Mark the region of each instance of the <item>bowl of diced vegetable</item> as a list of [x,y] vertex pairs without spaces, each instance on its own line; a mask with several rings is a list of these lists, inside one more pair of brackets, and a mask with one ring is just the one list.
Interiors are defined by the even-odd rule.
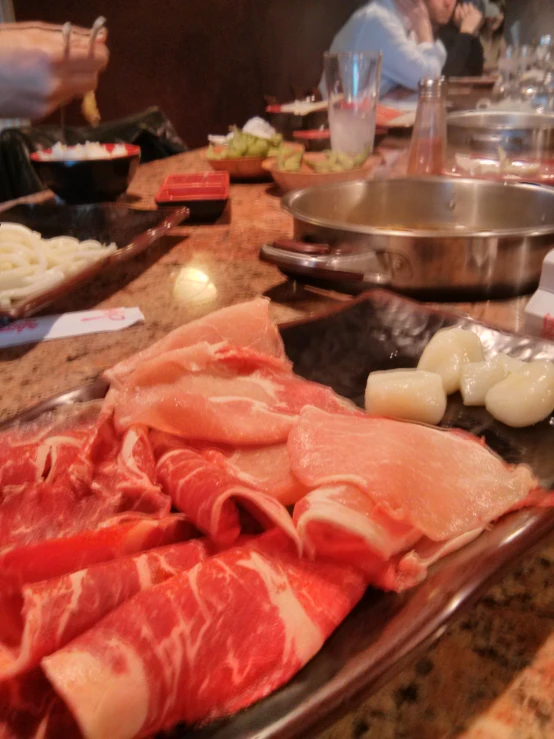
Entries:
[[373,170],[382,160],[379,155],[372,155],[366,151],[354,157],[335,151],[330,150],[322,152],[307,153],[284,146],[282,150],[275,158],[266,160],[262,165],[264,169],[270,173],[276,183],[283,192],[328,184],[367,178]]
[[224,143],[216,145],[211,144],[205,152],[205,158],[216,171],[227,171],[232,179],[258,179],[267,178],[268,174],[262,165],[266,159],[277,156],[283,147],[283,138],[281,134],[275,133],[269,137],[262,137],[244,131],[237,127],[233,127],[229,136]]

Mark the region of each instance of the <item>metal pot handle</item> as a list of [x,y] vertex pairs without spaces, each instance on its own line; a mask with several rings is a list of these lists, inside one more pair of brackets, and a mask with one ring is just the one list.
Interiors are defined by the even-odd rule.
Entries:
[[273,244],[275,248],[302,254],[329,254],[331,251],[331,245],[324,243],[312,243],[286,238],[281,239],[276,239]]
[[266,244],[261,248],[260,257],[264,260],[274,264],[286,272],[297,272],[305,275],[309,274],[316,278],[330,280],[363,282],[369,286],[388,287],[392,286],[392,275],[389,269],[388,273],[376,271],[371,263],[376,255],[388,255],[392,258],[396,257],[385,250],[369,250],[363,253],[355,254],[334,254],[331,245],[327,244],[306,242],[290,239],[278,239],[272,244]]

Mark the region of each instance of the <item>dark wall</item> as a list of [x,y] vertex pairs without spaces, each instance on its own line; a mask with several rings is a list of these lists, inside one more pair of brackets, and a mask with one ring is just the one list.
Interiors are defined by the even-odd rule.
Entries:
[[[111,0],[47,0],[14,0],[17,20],[42,20],[55,23],[71,22],[89,27],[99,14],[107,17],[111,58],[109,67],[101,79],[97,99],[104,120],[121,117],[157,104],[165,111],[184,140],[191,146],[205,145],[207,133],[225,132],[230,124],[242,125],[250,116],[264,113],[264,95],[271,95],[283,100],[291,99],[293,88],[309,88],[317,85],[321,72],[322,55],[336,32],[362,0]],[[82,123],[77,105],[72,105],[68,115],[68,123]]]
[[505,34],[509,44],[514,42],[511,33],[512,25],[519,20],[519,44],[530,44],[538,42],[543,35],[554,35],[554,0],[506,0],[505,17]]

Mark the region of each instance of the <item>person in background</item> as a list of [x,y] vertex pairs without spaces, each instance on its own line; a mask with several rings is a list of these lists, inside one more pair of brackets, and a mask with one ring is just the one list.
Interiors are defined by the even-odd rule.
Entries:
[[445,46],[447,53],[447,58],[442,71],[445,77],[462,76],[479,76],[483,74],[484,60],[483,48],[479,36],[479,32],[482,27],[485,7],[482,2],[483,12],[475,2],[458,2],[448,23],[439,29],[438,36]]
[[[334,38],[329,51],[333,53],[348,51],[382,51],[381,97],[398,85],[415,91],[422,77],[440,77],[446,58],[446,51],[442,42],[435,39],[434,31],[450,20],[456,0],[373,0],[354,13]],[[325,90],[324,79],[320,89]]]
[[484,67],[485,71],[493,71],[498,69],[498,63],[503,54],[506,47],[503,35],[504,29],[504,23],[503,2],[495,3],[488,1],[486,5],[484,22],[480,34],[481,43],[483,47],[484,55]]
[[38,119],[45,117],[59,106],[96,88],[99,74],[107,65],[109,57],[105,33],[98,36],[92,49],[89,48],[90,31],[73,26],[67,54],[61,26],[38,23],[9,23],[0,25],[0,117]]

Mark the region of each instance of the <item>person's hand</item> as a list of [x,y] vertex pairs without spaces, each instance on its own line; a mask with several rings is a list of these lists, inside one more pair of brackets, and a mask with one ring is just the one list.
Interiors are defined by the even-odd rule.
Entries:
[[504,19],[504,15],[500,11],[500,13],[489,19],[489,26],[492,33],[496,32],[502,24]]
[[90,31],[77,27],[72,28],[68,54],[66,51],[61,27],[40,23],[0,24],[0,116],[29,118],[33,120],[43,118],[59,106],[96,88],[98,83],[98,74],[107,66],[109,55],[105,42],[106,32],[101,32],[90,49]]
[[483,15],[473,3],[462,3],[457,5],[454,14],[454,22],[459,27],[460,32],[473,35],[477,33],[481,26],[483,21]]
[[428,9],[423,0],[395,0],[399,10],[410,22],[419,42],[433,42],[434,38]]

